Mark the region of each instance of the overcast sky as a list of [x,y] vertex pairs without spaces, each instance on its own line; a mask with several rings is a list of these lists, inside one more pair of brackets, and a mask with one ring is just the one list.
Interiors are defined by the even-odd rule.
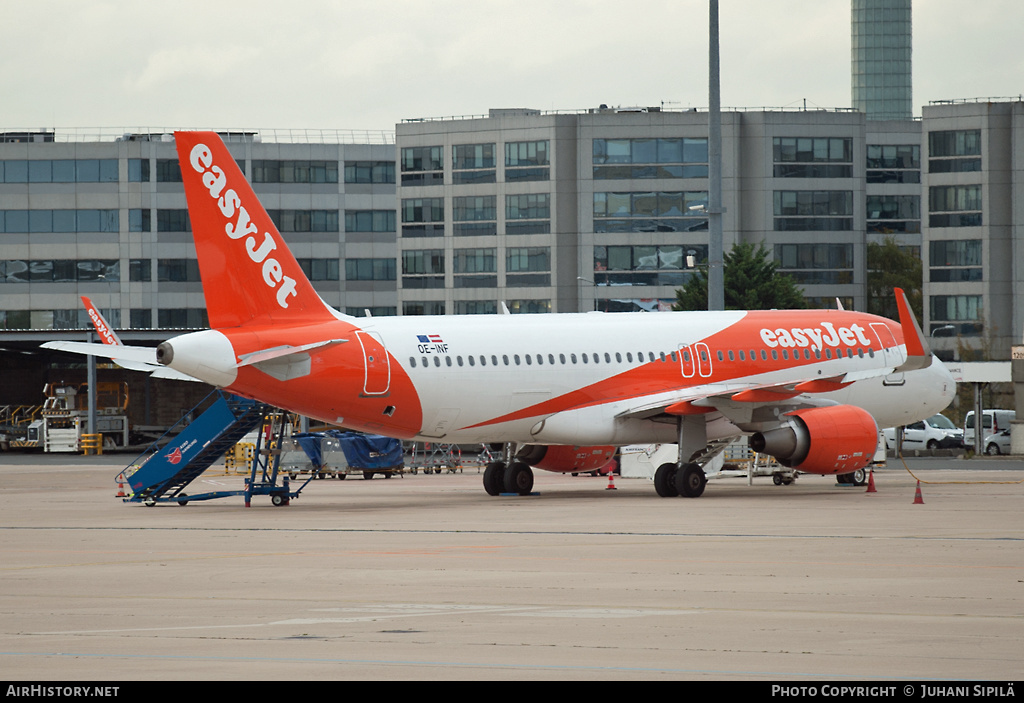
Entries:
[[[529,107],[545,110],[576,110],[604,104],[619,106],[703,107],[707,106],[708,0],[293,0],[287,3],[258,0],[4,0],[0,36],[0,129],[54,127],[313,128],[387,130],[405,118],[486,114],[491,107]],[[720,0],[723,107],[850,106],[850,0]],[[914,110],[935,99],[1017,96],[1024,92],[1024,1],[1010,0],[914,0]]]

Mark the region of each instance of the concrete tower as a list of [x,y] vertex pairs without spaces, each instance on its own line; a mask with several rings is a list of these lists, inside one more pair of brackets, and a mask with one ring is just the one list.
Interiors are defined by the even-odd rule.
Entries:
[[852,12],[851,33],[852,107],[866,113],[868,120],[912,120],[912,0],[851,0]]

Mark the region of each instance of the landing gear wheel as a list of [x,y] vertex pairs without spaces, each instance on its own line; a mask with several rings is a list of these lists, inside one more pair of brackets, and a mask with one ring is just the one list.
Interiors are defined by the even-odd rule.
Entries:
[[520,462],[513,462],[504,473],[504,487],[506,492],[513,493],[523,496],[529,495],[532,491],[534,480],[532,469],[527,464]]
[[848,484],[852,483],[852,474],[847,473],[847,474],[836,474],[836,480],[838,484]]
[[705,474],[698,464],[694,463],[689,463],[677,470],[674,481],[676,489],[680,495],[685,497],[694,498],[701,496],[704,491],[707,482]]
[[866,485],[867,481],[867,469],[861,468],[850,474],[849,473],[850,481],[853,485],[860,486]]
[[667,463],[658,467],[654,476],[654,486],[657,494],[661,497],[677,497],[679,493],[675,485],[675,477],[677,468],[674,463]]
[[504,485],[505,464],[501,462],[492,462],[487,465],[484,472],[483,479],[484,488],[487,494],[493,496],[498,496],[503,491]]

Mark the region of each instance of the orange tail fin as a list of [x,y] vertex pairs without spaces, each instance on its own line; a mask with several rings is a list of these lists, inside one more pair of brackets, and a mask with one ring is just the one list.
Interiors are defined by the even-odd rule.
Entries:
[[219,135],[213,132],[176,132],[175,137],[210,323],[212,328],[230,328],[252,323],[268,324],[278,322],[301,323],[335,319],[335,315],[314,290]]

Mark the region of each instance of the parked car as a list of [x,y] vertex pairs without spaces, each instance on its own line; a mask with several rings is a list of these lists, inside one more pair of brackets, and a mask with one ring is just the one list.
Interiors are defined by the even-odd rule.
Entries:
[[994,434],[987,436],[984,443],[984,453],[987,455],[1006,455],[1011,453],[1011,443],[1010,428],[1006,429]]
[[[985,437],[998,434],[1003,431],[1009,429],[1011,423],[1016,417],[1016,413],[1012,410],[992,409],[983,411],[983,417],[982,426]],[[966,446],[970,447],[974,445],[975,428],[974,411],[969,411],[966,416],[963,435],[963,439]],[[983,448],[987,449],[987,439]]]
[[[923,421],[913,423],[905,427],[903,435],[903,449],[923,449],[956,448],[964,446],[963,431],[955,426],[945,415],[937,414]],[[895,428],[887,428],[883,430],[887,449],[895,448],[896,444],[895,438],[896,432]]]

